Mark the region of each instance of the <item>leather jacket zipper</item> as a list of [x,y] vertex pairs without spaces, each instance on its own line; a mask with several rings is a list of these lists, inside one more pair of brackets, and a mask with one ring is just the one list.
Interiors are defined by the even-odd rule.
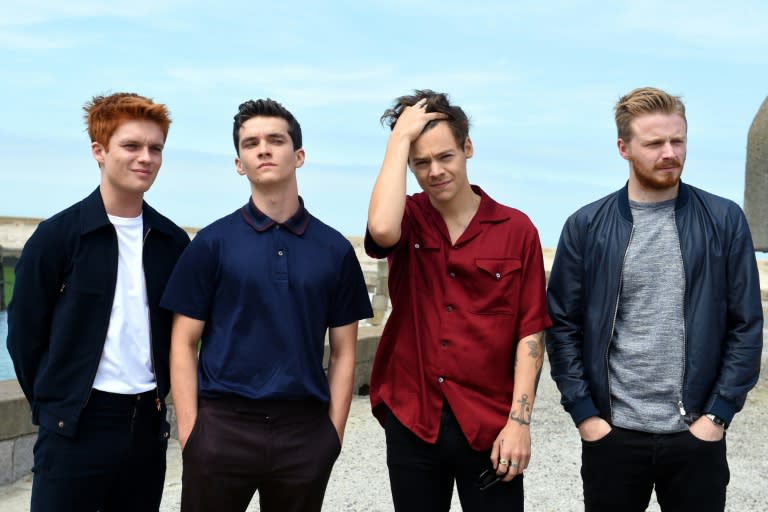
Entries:
[[635,228],[633,223],[631,230],[629,239],[625,248],[624,255],[621,262],[620,272],[613,317],[610,333],[604,356],[605,360],[608,392],[609,411],[611,422],[613,421],[612,415],[613,411],[611,384],[610,378],[609,359],[610,346],[613,339],[620,300],[621,291],[623,284],[624,266],[630,245],[633,238]]
[[679,226],[677,226],[677,215],[673,212],[677,229],[677,242],[682,272],[683,286],[683,347],[682,362],[681,383],[680,390],[681,394],[678,403],[678,407],[680,414],[684,420],[687,413],[684,404],[685,384],[687,369],[687,352],[688,348],[687,337],[687,308],[688,304],[687,295],[687,284],[685,264],[682,252],[682,246],[680,240],[680,235]]

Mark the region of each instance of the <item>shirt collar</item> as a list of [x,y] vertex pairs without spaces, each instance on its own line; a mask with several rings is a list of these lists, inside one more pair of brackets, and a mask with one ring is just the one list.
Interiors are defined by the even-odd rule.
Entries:
[[241,208],[241,213],[245,221],[257,232],[265,232],[278,224],[298,236],[302,236],[306,230],[311,217],[308,211],[305,209],[303,200],[299,195],[299,209],[288,219],[283,223],[278,223],[259,210],[250,198],[248,203]]

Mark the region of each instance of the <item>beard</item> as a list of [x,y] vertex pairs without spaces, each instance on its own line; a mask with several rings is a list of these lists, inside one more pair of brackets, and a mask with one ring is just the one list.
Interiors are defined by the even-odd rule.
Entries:
[[[637,181],[643,188],[660,191],[667,190],[676,187],[679,183],[682,172],[683,164],[679,159],[668,160],[661,163],[650,168],[644,166],[631,158],[632,170]],[[662,172],[660,169],[671,167],[670,166],[679,168],[679,170],[674,172]]]

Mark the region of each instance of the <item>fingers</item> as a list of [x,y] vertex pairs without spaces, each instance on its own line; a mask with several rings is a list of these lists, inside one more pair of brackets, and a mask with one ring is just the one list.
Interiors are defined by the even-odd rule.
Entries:
[[501,442],[497,439],[494,443],[492,449],[490,459],[494,470],[498,470],[499,459],[500,457]]
[[393,129],[393,133],[403,135],[410,141],[414,141],[420,135],[427,124],[432,121],[442,119],[447,119],[448,116],[439,112],[427,112],[427,99],[422,99],[412,106],[405,107],[401,113]]
[[502,481],[508,482],[517,476],[523,474],[524,470],[527,466],[526,462],[515,460],[511,460],[499,458],[496,474],[502,477]]

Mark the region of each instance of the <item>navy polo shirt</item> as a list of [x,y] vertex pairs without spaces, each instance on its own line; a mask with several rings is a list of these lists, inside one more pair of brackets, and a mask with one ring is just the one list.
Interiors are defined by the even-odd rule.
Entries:
[[342,326],[372,316],[370,301],[360,264],[349,241],[335,230],[309,214],[300,198],[301,205],[297,213],[283,224],[277,223],[259,211],[251,201],[242,208],[201,230],[181,256],[167,285],[161,304],[165,308],[192,318],[205,321],[199,363],[199,395],[206,397],[234,395],[255,399],[280,399],[287,400],[316,399],[327,403],[330,399],[327,379],[322,364],[325,335],[328,328]]

